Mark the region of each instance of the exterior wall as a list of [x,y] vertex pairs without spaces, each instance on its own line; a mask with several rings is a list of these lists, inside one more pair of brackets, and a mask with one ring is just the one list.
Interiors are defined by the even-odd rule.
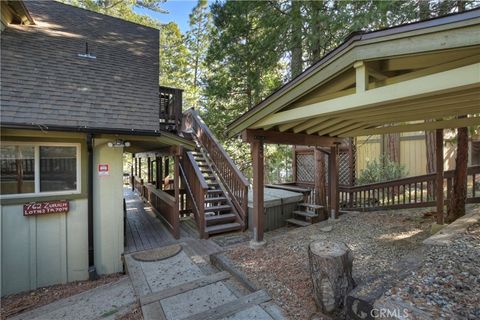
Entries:
[[[414,176],[426,174],[426,148],[424,132],[416,132],[414,133],[401,133],[400,144],[400,163],[404,165],[408,172],[408,176]],[[381,143],[380,136],[376,135],[367,137],[358,137],[356,141],[357,154],[356,163],[356,176],[358,177],[362,170],[366,168],[367,162],[379,158],[381,154]],[[444,139],[444,170],[453,170],[455,167],[456,147],[455,136],[450,132],[446,132]],[[469,165],[472,165],[472,153],[469,151]],[[472,150],[470,141],[469,146],[469,150]]]
[[1,206],[1,236],[2,284],[1,295],[34,289],[38,287],[59,283],[88,279],[88,250],[87,227],[87,199],[70,200],[70,211],[66,214],[56,214],[28,217],[23,216],[23,204]]
[[[123,148],[110,148],[106,145],[112,139],[94,139],[94,159],[95,177],[93,182],[94,200],[94,233],[95,255],[95,263],[98,274],[105,274],[124,271],[121,259],[121,255],[124,249],[123,240],[124,233],[123,218]],[[109,175],[103,176],[98,176],[97,169],[99,164],[109,164]]]
[[[1,252],[1,296],[54,284],[88,279],[88,231],[87,168],[88,156],[84,134],[65,134],[48,132],[39,137],[39,132],[4,129],[2,133],[2,141],[81,142],[81,194],[28,198],[2,199],[0,210]],[[112,139],[96,139],[94,150],[95,177],[94,181],[94,233],[95,263],[99,274],[118,272],[122,271],[121,255],[123,251],[123,223],[122,148],[108,148],[106,143]],[[27,217],[23,216],[23,204],[35,201],[60,200],[69,199],[70,209],[67,214],[52,214]],[[109,176],[98,176],[96,169],[99,164],[110,164]]]

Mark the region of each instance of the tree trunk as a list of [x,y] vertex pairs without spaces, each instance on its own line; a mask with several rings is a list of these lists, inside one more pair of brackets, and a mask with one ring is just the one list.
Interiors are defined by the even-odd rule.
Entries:
[[[435,157],[435,131],[427,131],[425,132],[426,154],[426,172],[427,174],[434,173],[436,172]],[[433,199],[434,192],[434,188],[433,183],[429,182],[427,185],[427,199]]]
[[291,31],[292,34],[291,39],[291,60],[290,64],[291,80],[298,75],[303,71],[303,61],[302,38],[302,26],[301,7],[302,3],[297,0],[293,0],[291,10],[291,22],[292,20]]
[[388,133],[390,134],[386,134],[383,136],[384,146],[384,155],[391,161],[396,163],[400,163],[400,133]]
[[422,20],[426,20],[430,18],[431,17],[430,4],[430,0],[419,0],[418,4],[419,6],[419,19]]
[[453,181],[453,190],[450,199],[447,217],[446,219],[447,223],[453,222],[458,218],[465,215],[465,209],[467,186],[468,149],[468,128],[465,127],[457,129],[457,147],[456,164]]
[[354,288],[355,284],[352,275],[353,254],[346,244],[340,242],[336,242],[325,240],[311,242],[308,251],[311,277],[313,285],[314,298],[321,311],[325,313],[334,313],[341,312],[344,307],[347,294]]

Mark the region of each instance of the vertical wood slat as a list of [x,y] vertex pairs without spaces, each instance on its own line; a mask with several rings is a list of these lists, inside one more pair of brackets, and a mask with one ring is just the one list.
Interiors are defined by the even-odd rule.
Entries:
[[[436,179],[436,173],[400,179],[386,182],[355,186],[354,187],[342,186],[339,187],[342,203],[345,209],[362,208],[386,208],[401,208],[434,206],[437,198],[436,191],[433,195],[433,199],[424,196],[427,186],[431,185],[436,189],[437,184]],[[452,189],[454,170],[444,171],[444,180],[446,180],[447,187],[445,200],[450,198],[450,193]],[[468,167],[468,181],[472,181],[472,188],[476,177],[480,174],[480,165]],[[469,191],[467,197],[467,203],[476,203],[480,202],[479,192]],[[353,194],[353,200],[351,205],[349,201],[342,201],[348,198],[348,194]]]

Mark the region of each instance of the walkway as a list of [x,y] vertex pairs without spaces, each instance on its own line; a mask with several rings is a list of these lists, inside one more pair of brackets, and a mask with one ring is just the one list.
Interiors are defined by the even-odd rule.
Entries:
[[[149,205],[143,202],[141,198],[129,188],[124,188],[124,196],[126,201],[127,209],[126,234],[126,238],[125,253],[129,253],[151,249],[164,246],[178,242],[170,233],[163,224],[161,220],[157,217]],[[187,233],[181,231],[181,238],[187,238],[191,237]]]
[[186,243],[182,243],[182,250],[176,255],[164,260],[149,262],[135,260],[133,255],[129,254],[125,256],[126,265],[136,294],[140,301],[143,315],[145,320],[208,319],[263,319],[268,320],[283,319],[281,311],[271,300],[268,294],[263,289],[252,293],[232,279],[232,275],[225,271],[221,272],[212,266],[209,262],[209,258],[196,250]]

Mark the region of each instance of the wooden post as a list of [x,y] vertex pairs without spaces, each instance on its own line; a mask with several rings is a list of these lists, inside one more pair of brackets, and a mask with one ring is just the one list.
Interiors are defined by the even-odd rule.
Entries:
[[138,158],[138,176],[141,180],[142,178],[142,158]]
[[132,154],[131,171],[130,175],[131,189],[133,193],[135,187],[134,186],[134,172],[135,160],[135,156],[136,155]]
[[437,224],[444,224],[444,176],[443,153],[443,129],[436,129],[436,187],[437,219]]
[[152,175],[151,164],[152,166],[151,158],[149,157],[147,157],[147,183],[151,183],[152,181]]
[[[314,148],[314,164],[315,168],[314,169],[315,175],[314,180],[315,178],[315,191],[314,200],[315,204],[327,207],[326,199],[326,195],[325,176],[326,175],[325,168],[325,156],[322,151],[318,148]],[[322,209],[322,217],[319,219],[324,220],[328,218],[328,214],[326,209]]]
[[339,145],[335,144],[331,147],[329,173],[330,177],[330,218],[337,219],[338,217],[338,211],[339,207],[338,198],[338,165],[337,161],[338,153],[338,146]]
[[155,172],[156,178],[156,189],[161,189],[162,177],[162,160],[161,158],[157,156],[155,161],[156,165],[156,174]]
[[253,164],[253,236],[253,241],[257,243],[263,243],[264,231],[264,148],[263,141],[257,139],[251,142],[251,149]]
[[180,172],[179,171],[179,160],[180,158],[178,150],[176,151],[174,158],[174,184],[175,204],[176,202],[175,211],[176,215],[175,215],[173,228],[174,230],[174,234],[173,234],[176,239],[179,239],[180,235],[179,212],[180,190],[179,179]]

